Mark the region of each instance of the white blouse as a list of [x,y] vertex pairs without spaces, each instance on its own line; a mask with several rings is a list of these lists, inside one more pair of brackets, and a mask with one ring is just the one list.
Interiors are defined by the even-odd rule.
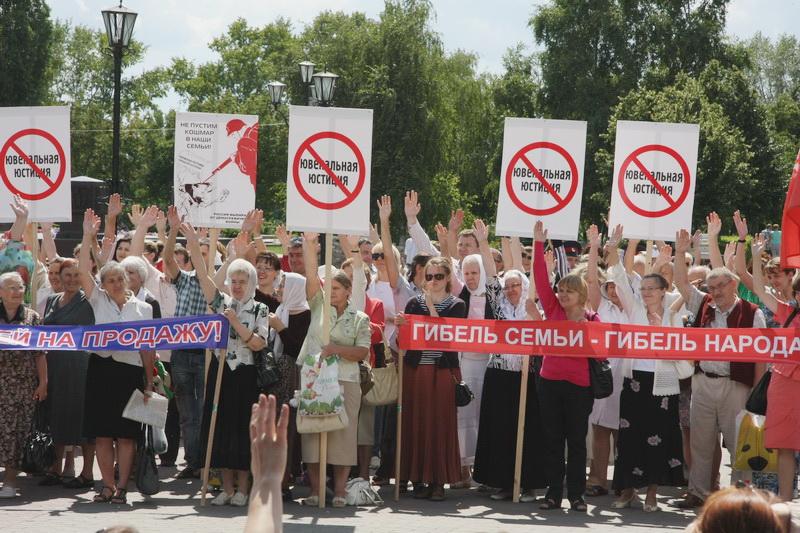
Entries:
[[[266,341],[269,337],[268,315],[269,309],[266,304],[258,303],[253,298],[242,304],[238,304],[237,317],[245,327]],[[249,365],[254,365],[253,352],[231,325],[229,332],[226,361],[231,370],[235,370],[240,364]],[[226,308],[230,308],[235,302],[232,297],[224,293],[218,292],[211,306],[215,313],[223,313]]]
[[[148,304],[131,295],[122,307],[112,300],[106,291],[99,287],[95,287],[88,300],[93,310],[95,318],[95,324],[115,323],[148,320],[152,320],[152,307]],[[118,362],[142,367],[141,357],[138,351],[99,351],[93,352],[104,358],[110,357]]]

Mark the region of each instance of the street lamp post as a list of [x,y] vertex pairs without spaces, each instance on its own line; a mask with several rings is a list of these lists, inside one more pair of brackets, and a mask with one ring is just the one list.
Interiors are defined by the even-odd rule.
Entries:
[[120,0],[119,5],[103,10],[102,14],[106,30],[109,46],[113,54],[114,62],[114,87],[113,120],[112,163],[112,193],[120,193],[120,136],[121,108],[120,102],[122,59],[124,51],[129,45],[137,15],[137,13],[125,7]]

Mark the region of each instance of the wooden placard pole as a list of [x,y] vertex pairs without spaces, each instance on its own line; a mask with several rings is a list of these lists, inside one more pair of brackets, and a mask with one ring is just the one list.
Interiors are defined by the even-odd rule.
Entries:
[[[322,337],[321,341],[323,345],[327,345],[330,341],[330,326],[331,318],[330,313],[331,291],[331,287],[333,275],[332,270],[333,235],[330,233],[326,233],[325,244],[325,283],[323,289],[324,299],[323,312]],[[319,457],[319,508],[325,508],[325,502],[327,471],[327,432],[321,432],[319,439],[320,448]],[[307,276],[317,274],[306,272]]]
[[33,310],[37,310],[37,292],[39,288],[38,285],[39,256],[39,246],[37,233],[38,227],[38,223],[30,223],[25,227],[26,236],[27,244],[30,248],[33,259],[33,270],[30,274],[29,282],[30,284],[30,294],[31,300],[30,305]]
[[[530,368],[530,356],[523,356],[520,374],[520,394],[516,440],[514,475],[514,480],[512,492],[512,499],[513,503],[518,503],[520,499],[521,485],[521,474],[524,436],[528,386],[528,376]],[[527,297],[533,301],[536,291],[533,276],[531,276]]]
[[653,246],[653,240],[647,240],[646,243],[645,262],[646,260],[645,269],[645,274],[649,274],[652,273],[652,268]]
[[402,432],[402,413],[403,391],[403,366],[404,350],[398,350],[398,359],[397,363],[398,381],[397,417],[396,426],[395,449],[395,479],[394,500],[399,501],[400,497],[401,479],[401,454]]
[[[220,228],[211,228],[209,231],[209,251],[206,260],[207,270],[212,278],[213,276],[215,263],[216,249],[220,231]],[[206,348],[205,353],[205,364],[204,371],[205,375],[204,380],[204,391],[207,384],[208,374],[212,355],[212,351]]]
[[223,348],[219,352],[217,373],[211,414],[210,423],[203,474],[201,498],[201,506],[205,506],[207,494],[214,433],[216,424],[221,386],[222,376],[226,362],[227,349]]

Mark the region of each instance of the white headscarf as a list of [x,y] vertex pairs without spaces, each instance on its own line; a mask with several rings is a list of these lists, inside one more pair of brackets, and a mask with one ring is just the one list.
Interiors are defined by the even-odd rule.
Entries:
[[520,320],[525,318],[527,313],[526,306],[526,302],[530,285],[530,281],[520,270],[507,270],[500,279],[501,286],[505,287],[506,282],[510,279],[519,279],[522,284],[521,288],[522,292],[520,300],[516,306],[511,303],[504,292],[501,296],[500,301],[501,309],[506,319],[511,320]]
[[487,278],[483,263],[482,255],[478,254],[472,254],[465,257],[461,264],[462,276],[465,267],[468,262],[475,261],[479,267],[480,277],[479,282],[475,290],[470,290],[465,281],[464,285],[470,293],[471,296],[484,296],[486,292],[486,286]]
[[[281,303],[277,309],[275,314],[285,326],[288,326],[290,314],[299,312],[309,310],[306,292],[306,278],[300,274],[288,272],[284,274],[284,286],[281,298]],[[281,338],[273,329],[270,333],[274,340],[273,353],[277,357],[283,354],[283,344]]]

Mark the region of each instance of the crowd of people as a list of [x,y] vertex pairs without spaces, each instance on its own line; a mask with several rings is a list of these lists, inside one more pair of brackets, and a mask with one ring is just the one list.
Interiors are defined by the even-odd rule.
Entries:
[[[605,243],[597,226],[587,226],[585,244],[550,240],[541,221],[535,226],[530,247],[513,237],[490,241],[490,228],[479,219],[465,228],[463,211],[454,210],[447,225],[437,224],[433,240],[419,223],[420,200],[413,190],[403,198],[408,239],[400,249],[392,243],[392,198],[378,199],[379,220],[369,237],[338,235],[340,265],[327,280],[318,261],[320,246],[317,234],[292,235],[281,225],[275,230],[283,253],[270,252],[262,237],[263,215],[259,209],[248,213],[237,236],[224,245],[179,217],[176,209],[130,207],[131,232],[116,232],[124,207],[118,195],[110,197],[105,222],[89,208],[84,215],[82,241],[72,257],[59,257],[50,224],[43,224],[41,245],[28,230],[27,206],[17,198],[12,206],[17,217],[0,250],[0,324],[86,325],[221,313],[231,323],[227,352],[206,359],[205,350],[62,352],[0,351],[0,462],[5,472],[0,498],[15,498],[22,449],[37,408],[46,414],[56,447],[56,459],[38,483],[75,489],[96,487],[94,502],[124,504],[142,426],[121,416],[133,390],[154,391],[155,365],[165,365],[174,394],[165,429],[169,445],[159,464],[174,467],[181,441],[185,466],[177,478],[199,478],[211,441],[211,468],[220,475],[220,489],[211,504],[245,506],[262,489],[251,487],[254,403],[275,415],[275,400],[258,399],[261,393],[274,395],[284,407],[281,432],[286,441],[279,486],[282,501],[297,501],[292,489],[306,483],[311,493],[300,502],[314,506],[329,492],[333,507],[345,507],[347,481],[358,476],[377,486],[395,483],[417,499],[444,500],[448,490],[475,488],[494,500],[512,499],[520,389],[527,386],[520,501],[537,503],[539,509],[587,510],[586,499],[615,492],[614,509],[639,505],[646,513],[662,510],[660,487],[686,487],[677,506],[688,510],[720,500],[719,487],[744,483],[789,502],[795,495],[800,434],[800,374],[795,365],[705,361],[611,358],[614,394],[598,401],[591,394],[589,358],[539,354],[524,365],[526,356],[499,353],[410,350],[403,355],[403,407],[372,407],[363,401],[360,366],[382,367],[399,358],[398,331],[409,315],[496,320],[595,321],[658,327],[755,328],[797,326],[800,274],[780,267],[774,233],[749,237],[746,219],[733,213],[738,239],[719,249],[722,221],[715,212],[707,216],[707,250],[698,233],[679,232],[672,245],[657,241],[652,249],[631,238],[622,250],[624,227],[611,228]],[[320,477],[319,435],[298,432],[293,399],[300,386],[300,368],[309,357],[336,358],[346,424],[326,437],[330,484]],[[765,428],[766,447],[779,450],[777,474],[734,470],[730,480],[720,479],[721,446],[736,458],[736,418],[763,372],[771,372]],[[267,348],[284,367],[281,380],[267,391],[258,388],[255,355]],[[453,399],[462,381],[473,392],[473,400],[459,407]],[[329,320],[325,320],[323,287],[330,292]],[[75,476],[75,451],[80,448],[83,469]],[[222,383],[217,406],[212,400],[219,372]],[[400,446],[400,472],[395,472],[395,450]],[[395,429],[398,415],[404,428],[398,441]],[[216,428],[209,440],[212,412],[216,411]],[[93,477],[95,456],[103,479]],[[609,458],[615,463],[610,486],[608,476]]]

